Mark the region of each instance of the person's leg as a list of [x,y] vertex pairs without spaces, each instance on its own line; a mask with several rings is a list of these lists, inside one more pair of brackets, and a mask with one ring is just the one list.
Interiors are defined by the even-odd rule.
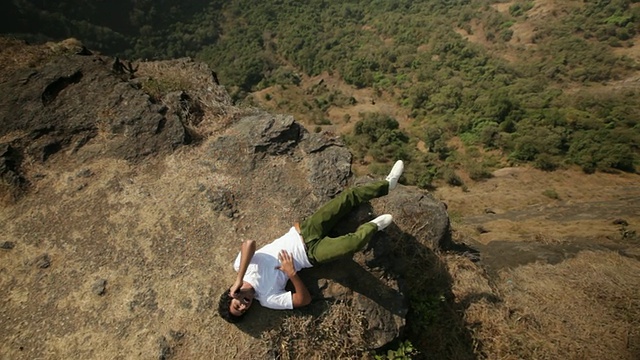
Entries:
[[372,222],[368,222],[358,227],[355,232],[342,236],[334,238],[327,237],[323,238],[316,242],[312,243],[308,250],[309,257],[312,262],[317,264],[330,262],[345,256],[350,256],[364,247],[378,230],[378,226]]
[[307,244],[318,240],[324,238],[340,219],[348,214],[353,208],[366,201],[388,194],[389,182],[385,180],[382,180],[364,185],[347,189],[321,207],[301,224],[301,234],[304,240]]
[[335,238],[331,238],[326,236],[339,220],[346,215],[356,206],[365,201],[388,194],[388,192],[396,187],[404,168],[403,162],[399,160],[394,165],[386,179],[346,190],[335,198],[324,205],[301,225],[301,235],[306,243],[308,259],[314,264],[329,262],[343,256],[350,255],[363,248],[376,231],[386,228],[392,221],[392,216],[388,214],[382,215],[362,225],[353,233]]

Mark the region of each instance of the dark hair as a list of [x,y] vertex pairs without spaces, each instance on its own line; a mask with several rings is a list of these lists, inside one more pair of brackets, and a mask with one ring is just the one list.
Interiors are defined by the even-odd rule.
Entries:
[[231,302],[233,298],[231,297],[230,290],[226,290],[220,297],[218,307],[218,311],[220,316],[225,320],[230,323],[236,323],[242,320],[244,316],[244,314],[237,316],[230,313],[230,308]]

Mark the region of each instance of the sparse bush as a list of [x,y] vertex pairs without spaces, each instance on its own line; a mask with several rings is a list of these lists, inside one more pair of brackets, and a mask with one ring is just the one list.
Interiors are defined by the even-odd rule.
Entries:
[[158,102],[167,94],[174,91],[183,90],[184,88],[183,84],[169,79],[165,77],[155,78],[148,77],[142,80],[142,90],[150,96],[154,101]]
[[514,4],[509,7],[509,12],[512,16],[517,17],[524,15],[527,11],[531,9],[534,5],[532,1],[528,1],[524,2],[519,2]]
[[438,322],[440,317],[443,312],[442,307],[446,300],[443,294],[412,294],[414,295],[411,299],[412,313],[419,318],[414,320],[412,324],[421,328],[428,327],[433,324]]
[[555,200],[559,200],[560,198],[557,192],[553,189],[545,189],[542,194],[545,196]]
[[556,170],[559,166],[558,161],[552,156],[548,154],[541,154],[537,155],[533,164],[534,167],[541,170],[546,171],[552,171]]
[[377,162],[384,162],[409,158],[410,151],[408,146],[409,144],[409,137],[403,132],[399,130],[399,125],[397,121],[389,116],[376,113],[361,114],[362,119],[356,123],[352,134],[345,137],[345,141],[354,151],[355,155],[361,159],[368,155],[373,157]]
[[492,173],[488,167],[482,162],[471,162],[465,166],[465,170],[466,169],[470,178],[475,181],[479,181],[493,177]]
[[454,170],[449,168],[445,168],[442,174],[442,177],[444,181],[448,184],[452,186],[460,186],[464,185],[464,183],[460,177]]
[[413,346],[409,340],[400,343],[396,350],[389,350],[383,355],[375,355],[375,360],[411,360],[413,355],[414,357],[420,353]]
[[502,30],[500,35],[501,39],[505,42],[509,42],[512,38],[513,34],[514,33],[512,29],[506,29]]

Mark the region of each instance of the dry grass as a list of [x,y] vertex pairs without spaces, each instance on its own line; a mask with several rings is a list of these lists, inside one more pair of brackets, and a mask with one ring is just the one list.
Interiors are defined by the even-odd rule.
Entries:
[[282,360],[307,359],[342,359],[371,358],[371,354],[363,348],[366,343],[364,339],[365,333],[364,319],[361,313],[354,311],[353,307],[344,303],[334,303],[321,316],[317,317],[310,315],[294,315],[286,318],[280,328],[271,330],[263,335],[263,339],[271,350],[273,355]]
[[[640,282],[640,267],[637,242],[621,239],[620,226],[613,224],[613,218],[624,218],[635,231],[639,220],[633,200],[638,196],[637,174],[595,174],[587,176],[578,170],[567,169],[548,173],[524,167],[502,169],[494,172],[494,177],[482,182],[470,182],[467,193],[457,188],[439,187],[435,193],[449,205],[450,214],[457,219],[454,226],[457,241],[486,244],[499,240],[519,246],[520,242],[538,244],[534,248],[552,247],[567,243],[587,247],[591,244],[618,244],[625,247],[626,257],[612,251],[581,251],[574,257],[554,265],[536,263],[503,270],[496,275],[487,275],[481,265],[474,264],[464,257],[447,255],[444,259],[453,282],[452,286],[455,302],[464,316],[465,325],[473,336],[475,353],[483,359],[636,359],[640,353],[640,304],[637,293]],[[543,194],[543,189],[556,190],[560,200],[552,199]],[[479,234],[474,229],[480,224],[490,232]],[[500,253],[491,253],[495,257],[500,257]]]
[[0,71],[1,78],[13,72],[18,69],[29,68],[34,67],[50,59],[55,55],[54,51],[49,47],[45,45],[39,45],[25,46],[24,41],[4,37],[0,37],[0,64],[2,64]]
[[[611,252],[585,252],[559,265],[534,264],[502,272],[494,286],[502,301],[497,303],[483,300],[471,304],[465,314],[467,323],[476,324],[474,336],[482,345],[481,354],[486,358],[497,359],[635,359],[640,353],[640,299],[637,295],[637,290],[640,285],[640,264],[636,261]],[[482,290],[488,290],[487,284],[478,285],[473,277],[465,282],[463,278],[457,276],[458,281],[467,283],[458,292],[469,294]]]
[[231,107],[232,101],[224,87],[215,84],[211,71],[206,64],[195,62],[187,58],[174,60],[151,62],[142,62],[134,66],[139,66],[135,76],[140,79],[144,91],[148,93],[153,100],[160,101],[168,92],[183,91],[189,95],[192,100],[191,109],[182,109],[185,124],[190,130],[201,138],[205,138],[228,127],[232,122],[243,114],[246,110],[235,107]]
[[70,38],[57,42],[49,42],[42,44],[25,46],[25,42],[21,40],[0,36],[0,64],[3,64],[0,68],[0,78],[1,78],[19,69],[30,68],[34,68],[48,61],[57,56],[77,54],[83,49],[82,43],[78,40],[74,38]]

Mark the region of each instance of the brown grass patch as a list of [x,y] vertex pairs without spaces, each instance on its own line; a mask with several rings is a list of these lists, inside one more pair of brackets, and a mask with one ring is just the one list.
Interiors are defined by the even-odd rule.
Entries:
[[[640,217],[637,216],[637,199],[640,194],[640,188],[637,184],[638,174],[610,174],[600,173],[585,175],[582,171],[574,169],[560,170],[549,173],[527,167],[502,168],[493,172],[493,177],[479,182],[473,182],[461,173],[467,187],[467,192],[455,187],[441,186],[435,192],[436,196],[449,205],[450,214],[457,230],[483,244],[496,240],[521,241],[538,241],[535,239],[550,239],[553,243],[578,238],[592,239],[601,238],[620,239],[620,228],[612,222],[617,218],[622,218],[629,222],[631,230],[639,231]],[[560,199],[550,198],[544,194],[544,189],[553,189]],[[479,234],[476,229],[480,223],[487,233]]]
[[[185,58],[176,60],[149,62],[140,62],[136,76],[140,78],[143,89],[157,102],[170,92],[183,91],[189,95],[194,101],[195,109],[183,109],[183,114],[186,126],[202,137],[206,137],[227,127],[239,114],[242,110],[236,107],[231,107],[232,101],[224,87],[215,84],[211,71],[208,66],[202,63],[194,62],[190,59]],[[203,113],[198,115],[198,119],[194,120],[194,114],[196,110]]]
[[263,340],[267,342],[268,346],[274,353],[270,355],[282,360],[307,359],[324,359],[371,358],[370,354],[364,347],[365,326],[363,325],[365,320],[362,315],[351,306],[344,303],[337,303],[330,306],[325,313],[318,317],[311,315],[296,315],[286,318],[280,328],[271,330],[263,335]]
[[34,67],[52,58],[55,54],[51,48],[45,45],[26,45],[25,41],[0,36],[0,64],[2,64],[0,72],[0,79],[18,69]]
[[[496,290],[503,302],[493,303],[484,300],[471,304],[466,313],[466,322],[476,324],[475,338],[482,343],[482,353],[489,358],[497,359],[534,358],[563,359],[635,359],[640,350],[640,299],[637,295],[637,290],[640,285],[640,262],[610,252],[585,252],[556,266],[536,264],[502,272],[496,282]],[[477,290],[472,286],[466,286],[461,292],[471,293]]]

